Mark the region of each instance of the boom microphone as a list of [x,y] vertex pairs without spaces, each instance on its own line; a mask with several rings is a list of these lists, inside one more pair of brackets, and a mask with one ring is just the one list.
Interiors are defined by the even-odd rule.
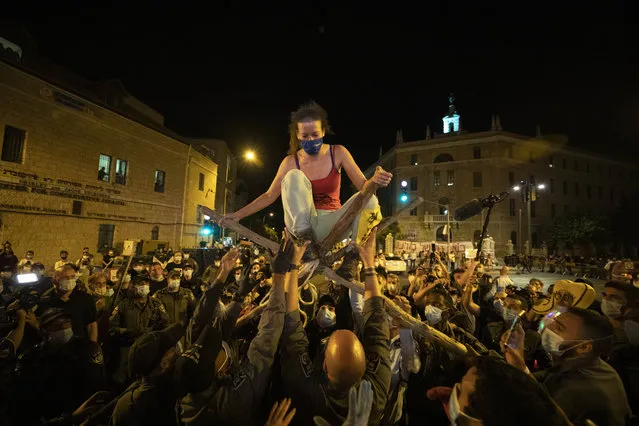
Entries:
[[498,195],[489,195],[488,197],[479,199],[474,199],[467,203],[459,207],[455,210],[454,217],[455,221],[463,221],[468,219],[481,213],[483,209],[502,201],[508,196],[508,192],[503,192]]

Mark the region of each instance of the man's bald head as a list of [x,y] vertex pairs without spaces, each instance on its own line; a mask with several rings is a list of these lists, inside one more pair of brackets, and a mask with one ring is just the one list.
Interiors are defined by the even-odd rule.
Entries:
[[336,330],[330,337],[325,350],[325,367],[329,380],[340,389],[348,389],[359,382],[362,378],[365,372],[366,366],[366,359],[364,349],[361,343],[354,333],[348,330]]
[[55,271],[53,277],[53,278],[55,282],[59,282],[62,280],[67,279],[71,279],[75,278],[76,272],[74,268],[72,266],[68,265],[63,265],[60,269]]

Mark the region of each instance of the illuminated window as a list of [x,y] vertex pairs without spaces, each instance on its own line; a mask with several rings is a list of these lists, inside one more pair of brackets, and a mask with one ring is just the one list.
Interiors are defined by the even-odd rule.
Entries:
[[434,171],[433,174],[433,183],[435,187],[436,187],[440,186],[441,182],[440,177],[440,171]]
[[455,182],[455,174],[454,170],[448,170],[447,173],[447,186],[454,186]]
[[116,166],[115,173],[116,171],[115,180],[116,184],[126,185],[128,172],[128,163],[126,160],[116,159]]
[[111,156],[100,154],[99,158],[98,173],[98,180],[106,182],[109,182],[110,178],[110,174],[111,164],[112,159]]
[[164,193],[165,179],[165,172],[160,170],[155,170],[154,175],[154,190],[155,192]]

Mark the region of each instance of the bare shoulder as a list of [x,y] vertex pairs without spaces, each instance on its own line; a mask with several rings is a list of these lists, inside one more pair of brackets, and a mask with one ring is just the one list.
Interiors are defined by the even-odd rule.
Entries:
[[296,168],[295,157],[296,156],[288,154],[282,161],[280,165],[280,171],[285,172],[286,172],[293,168]]

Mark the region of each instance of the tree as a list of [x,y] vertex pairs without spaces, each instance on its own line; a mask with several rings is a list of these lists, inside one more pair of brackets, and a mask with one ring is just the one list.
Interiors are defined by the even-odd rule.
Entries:
[[607,224],[605,219],[599,216],[587,214],[573,214],[575,215],[566,216],[555,221],[550,233],[550,240],[551,244],[557,247],[567,246],[565,245],[573,246],[577,245],[582,246],[587,250],[592,244],[597,245],[606,242],[609,233]]

